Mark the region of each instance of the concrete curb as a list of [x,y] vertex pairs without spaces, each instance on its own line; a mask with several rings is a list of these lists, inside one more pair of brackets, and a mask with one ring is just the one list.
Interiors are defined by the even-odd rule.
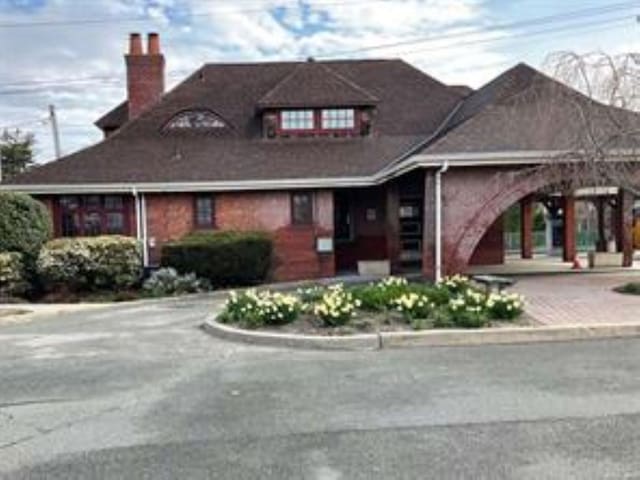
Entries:
[[223,339],[257,345],[322,350],[372,350],[396,348],[487,345],[556,342],[611,338],[636,337],[640,336],[640,323],[636,324],[563,325],[558,326],[524,327],[510,327],[476,330],[441,330],[386,332],[341,336],[302,335],[252,331],[236,328],[217,322],[214,316],[208,316],[200,327],[210,335]]
[[209,316],[201,325],[201,329],[213,336],[227,340],[265,346],[285,347],[314,350],[375,350],[380,348],[380,338],[378,334],[363,334],[343,336],[330,336],[285,334],[269,332],[250,331],[233,327],[217,322],[213,316]]
[[512,344],[569,341],[608,338],[635,337],[640,335],[640,324],[608,324],[604,325],[574,325],[519,327],[506,327],[476,330],[437,330],[410,332],[385,332],[380,334],[382,348],[392,348],[422,346],[442,346],[504,344]]

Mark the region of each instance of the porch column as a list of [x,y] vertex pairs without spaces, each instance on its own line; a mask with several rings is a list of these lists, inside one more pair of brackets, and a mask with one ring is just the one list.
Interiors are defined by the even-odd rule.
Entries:
[[605,230],[605,207],[606,205],[605,198],[599,196],[594,200],[597,211],[597,220],[598,238],[596,248],[597,252],[606,252],[607,248],[607,242]]
[[422,272],[425,278],[435,280],[435,175],[433,170],[425,170],[424,194],[423,209],[423,234],[422,257]]
[[577,253],[576,244],[575,207],[575,198],[571,195],[564,195],[562,198],[563,222],[563,260],[566,262],[570,262],[574,260]]
[[524,259],[529,259],[533,258],[533,196],[529,195],[520,201],[520,211],[521,215],[520,222],[520,236],[521,258]]
[[634,198],[633,194],[620,188],[617,197],[617,207],[616,211],[617,215],[615,228],[617,237],[616,241],[618,250],[623,253],[623,267],[630,267],[633,262],[633,239],[632,235],[633,223],[633,208]]
[[400,232],[399,209],[399,202],[398,187],[397,183],[392,181],[387,184],[386,193],[386,216],[385,214],[387,253],[390,263],[391,272],[398,272],[400,265]]

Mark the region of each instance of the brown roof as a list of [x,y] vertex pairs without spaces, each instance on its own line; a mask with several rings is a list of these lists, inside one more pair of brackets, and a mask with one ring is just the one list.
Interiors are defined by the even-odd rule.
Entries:
[[[325,178],[370,175],[397,159],[437,130],[460,99],[459,95],[438,81],[400,60],[362,60],[307,63],[291,62],[240,64],[207,64],[165,95],[159,103],[98,144],[44,165],[11,180],[18,184],[66,184],[284,179],[291,178]],[[324,82],[298,85],[306,98],[322,98],[328,82],[336,81],[341,87],[341,100],[360,98],[377,99],[373,134],[367,137],[347,138],[310,138],[266,139],[262,137],[261,122],[255,107],[270,92],[278,92],[286,81],[309,71],[308,67],[316,71],[325,71]],[[192,132],[163,132],[163,127],[177,113],[193,108],[210,110],[225,121],[229,128],[217,135]]]
[[[588,139],[586,135],[587,129],[583,117],[590,121],[589,131],[603,143],[621,131],[615,124],[616,119],[624,124],[640,125],[640,116],[629,111],[618,109],[595,102],[587,97],[525,64],[521,63],[502,74],[466,98],[443,130],[444,134],[427,148],[425,153],[500,152],[529,151],[562,151],[580,149]],[[628,136],[615,140],[619,144],[611,147],[637,147],[637,139]]]
[[309,61],[296,66],[291,73],[281,80],[258,101],[258,105],[263,108],[294,107],[350,106],[367,106],[374,105],[379,101],[376,97],[354,82],[341,75],[325,64],[313,61]]
[[93,123],[101,129],[118,129],[128,121],[128,102],[126,99]]
[[[497,152],[556,150],[573,149],[584,139],[584,125],[576,120],[588,108],[594,134],[601,136],[610,135],[615,120],[640,122],[637,114],[595,103],[577,92],[523,64],[517,65],[466,97],[459,89],[449,87],[400,60],[359,60],[355,61],[291,62],[205,65],[164,96],[160,102],[98,144],[32,170],[8,181],[15,184],[50,184],[151,183],[339,178],[371,175],[418,148],[426,153]],[[360,104],[374,99],[376,103],[373,133],[368,137],[345,138],[263,138],[258,106],[273,105],[317,105]],[[202,109],[213,112],[226,126],[213,132],[168,130],[163,127],[176,115],[188,109]],[[629,138],[620,138],[614,146],[629,145]],[[425,142],[435,133],[438,137],[425,146]],[[127,104],[121,104],[113,113]]]

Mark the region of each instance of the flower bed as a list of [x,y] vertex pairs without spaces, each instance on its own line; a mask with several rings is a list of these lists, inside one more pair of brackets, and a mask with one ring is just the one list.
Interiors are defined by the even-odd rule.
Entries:
[[469,278],[458,275],[444,279],[436,284],[412,283],[403,278],[391,277],[366,285],[348,286],[339,283],[329,286],[314,286],[286,294],[267,291],[248,290],[242,293],[231,292],[218,321],[252,329],[277,329],[281,331],[332,335],[371,331],[418,330],[434,328],[480,328],[521,321],[524,304],[522,296],[506,292],[486,294],[475,286]]

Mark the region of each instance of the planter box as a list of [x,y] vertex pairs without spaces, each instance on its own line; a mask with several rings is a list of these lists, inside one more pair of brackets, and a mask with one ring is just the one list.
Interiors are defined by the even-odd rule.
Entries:
[[592,252],[594,251],[588,253],[588,262],[589,268],[612,267],[623,267],[623,252]]
[[372,260],[370,261],[358,261],[358,274],[362,276],[386,276],[390,275],[390,260]]

